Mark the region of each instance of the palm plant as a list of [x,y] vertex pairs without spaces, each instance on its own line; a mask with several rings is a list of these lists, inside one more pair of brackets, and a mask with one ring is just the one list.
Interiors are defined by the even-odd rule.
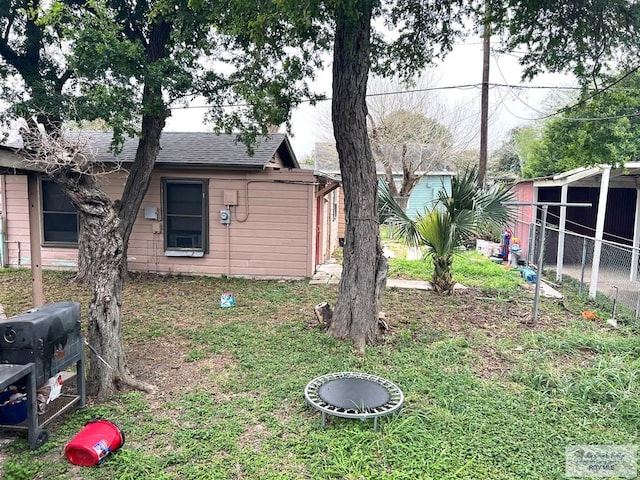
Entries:
[[413,219],[408,216],[392,196],[385,182],[379,182],[378,193],[380,223],[390,222],[394,225],[394,236],[402,240],[410,247],[426,246],[426,255],[432,261],[434,268],[432,282],[435,292],[449,294],[453,291],[454,283],[451,272],[454,254],[470,239],[489,225],[496,225],[501,227],[512,220],[514,209],[504,204],[512,200],[513,196],[508,187],[499,184],[483,189],[476,189],[478,173],[477,167],[469,167],[459,175],[452,178],[451,191],[449,195],[444,188],[439,192],[436,204],[430,209],[425,209],[424,213]]

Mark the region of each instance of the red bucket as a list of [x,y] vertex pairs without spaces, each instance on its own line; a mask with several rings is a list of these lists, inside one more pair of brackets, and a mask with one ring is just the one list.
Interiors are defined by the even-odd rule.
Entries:
[[110,452],[114,452],[124,444],[125,439],[124,434],[118,426],[107,420],[102,419],[89,421],[84,427],[65,447],[65,454],[67,458],[72,464],[82,466],[94,466],[99,464]]

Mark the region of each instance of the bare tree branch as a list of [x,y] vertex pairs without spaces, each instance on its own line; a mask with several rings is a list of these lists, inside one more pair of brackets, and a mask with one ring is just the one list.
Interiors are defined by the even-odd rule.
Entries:
[[[409,85],[397,79],[373,79],[370,83],[368,103],[368,126],[372,149],[376,160],[385,170],[388,184],[393,195],[405,207],[412,190],[422,177],[432,171],[456,169],[454,159],[459,153],[468,149],[477,136],[475,129],[469,127],[469,119],[475,117],[475,112],[471,115],[463,105],[443,101],[439,94],[429,88],[437,84],[433,71],[428,71],[411,85],[411,92],[406,92]],[[399,181],[400,185],[399,191],[394,183]]]

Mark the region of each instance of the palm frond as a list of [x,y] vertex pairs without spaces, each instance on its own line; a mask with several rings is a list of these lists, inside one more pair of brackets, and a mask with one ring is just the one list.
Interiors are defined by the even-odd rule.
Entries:
[[467,240],[478,233],[478,224],[476,214],[473,210],[463,210],[458,212],[452,225],[452,236],[454,240],[453,250],[465,244]]
[[442,188],[438,195],[438,203],[442,205],[449,213],[454,221],[457,214],[462,211],[474,209],[476,189],[477,174],[477,167],[473,166],[466,168],[462,173],[451,178],[451,192],[447,193],[446,189]]
[[387,223],[392,225],[394,236],[406,242],[408,246],[416,247],[422,244],[421,238],[415,228],[415,220],[409,217],[391,194],[389,187],[385,181],[379,179],[377,188],[378,204],[379,220],[381,224]]
[[431,256],[436,255],[442,256],[447,252],[451,251],[455,242],[454,235],[454,229],[452,225],[451,218],[448,212],[433,209],[415,222],[415,227],[423,241],[423,244],[428,248],[427,254]]
[[488,188],[477,192],[476,197],[476,213],[478,223],[484,224],[489,223],[501,226],[512,222],[515,218],[515,210],[513,206],[504,204],[513,201],[514,196],[509,187],[502,184],[495,184]]

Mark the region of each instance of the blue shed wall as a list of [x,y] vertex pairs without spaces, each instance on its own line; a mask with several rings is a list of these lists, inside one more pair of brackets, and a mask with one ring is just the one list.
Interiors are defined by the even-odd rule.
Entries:
[[409,217],[416,218],[418,214],[423,214],[425,209],[429,209],[433,207],[438,194],[444,186],[447,193],[451,192],[451,175],[430,175],[421,178],[417,185],[413,189],[410,196],[406,212]]

